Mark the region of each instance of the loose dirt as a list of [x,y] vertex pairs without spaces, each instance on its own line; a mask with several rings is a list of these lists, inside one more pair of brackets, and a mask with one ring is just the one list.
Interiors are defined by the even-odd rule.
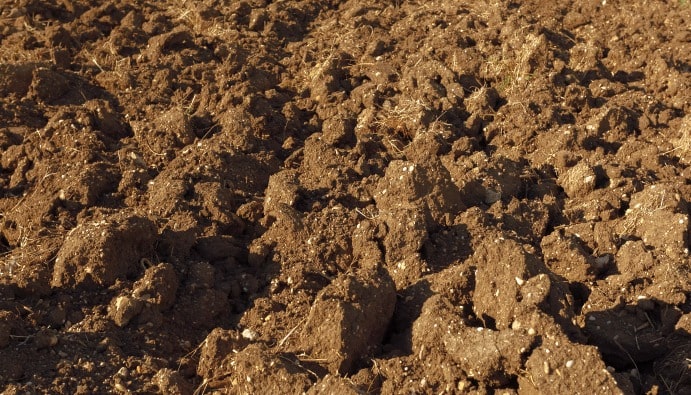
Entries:
[[6,394],[172,393],[505,394],[691,394],[691,273],[689,254],[691,180],[691,7],[688,1],[395,1],[263,1],[7,0],[0,7],[0,384]]

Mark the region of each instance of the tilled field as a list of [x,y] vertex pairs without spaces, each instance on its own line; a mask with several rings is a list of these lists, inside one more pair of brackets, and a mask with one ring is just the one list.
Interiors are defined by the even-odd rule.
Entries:
[[395,1],[270,1],[7,0],[0,2],[0,389],[6,394],[60,393],[419,394],[686,394],[691,393],[691,270],[689,260],[689,205],[691,195],[691,4],[686,1]]

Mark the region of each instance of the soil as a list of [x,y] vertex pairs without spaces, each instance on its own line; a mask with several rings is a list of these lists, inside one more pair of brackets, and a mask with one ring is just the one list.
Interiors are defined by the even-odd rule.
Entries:
[[6,0],[0,8],[0,385],[5,394],[171,393],[508,394],[691,394],[691,266],[689,261],[691,182],[691,7],[688,1],[395,1],[265,1]]

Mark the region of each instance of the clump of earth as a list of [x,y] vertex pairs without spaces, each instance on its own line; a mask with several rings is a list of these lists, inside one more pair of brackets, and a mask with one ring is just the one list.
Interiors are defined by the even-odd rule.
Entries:
[[563,394],[572,393],[691,394],[691,268],[689,260],[691,178],[691,7],[687,1],[525,1],[216,1],[170,1],[8,0],[0,9],[0,389],[7,394],[59,393],[64,394],[116,393]]

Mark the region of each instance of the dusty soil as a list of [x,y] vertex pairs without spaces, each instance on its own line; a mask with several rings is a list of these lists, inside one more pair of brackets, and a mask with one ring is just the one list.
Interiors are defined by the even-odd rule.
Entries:
[[687,1],[459,1],[262,1],[5,0],[0,11],[0,388],[7,394],[60,393],[381,393],[594,394],[691,393],[691,271],[689,263],[689,204],[691,197],[691,7]]

